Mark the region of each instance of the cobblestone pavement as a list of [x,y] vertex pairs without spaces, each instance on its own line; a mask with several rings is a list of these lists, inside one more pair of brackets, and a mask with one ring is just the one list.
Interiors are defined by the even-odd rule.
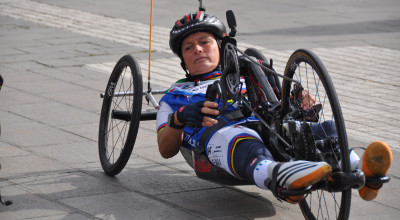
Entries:
[[[110,73],[117,60],[124,54],[131,54],[139,60],[144,76],[148,71],[148,37],[149,25],[143,22],[82,10],[71,1],[42,1],[20,0],[16,1],[0,0],[0,73],[5,79],[5,85],[0,94],[0,118],[2,125],[2,136],[0,140],[0,160],[3,169],[0,174],[0,184],[4,196],[13,199],[14,205],[0,208],[0,219],[84,219],[91,218],[114,219],[142,219],[167,218],[187,219],[198,218],[219,218],[246,219],[250,218],[295,219],[300,215],[297,206],[279,203],[269,193],[252,186],[227,187],[198,179],[180,156],[169,160],[164,160],[158,155],[153,122],[141,122],[139,136],[132,157],[126,168],[117,178],[111,179],[103,175],[97,157],[97,132],[101,100],[99,95],[104,89]],[[372,140],[384,140],[391,146],[396,160],[400,147],[400,61],[400,51],[398,47],[384,47],[372,44],[342,44],[338,46],[311,45],[311,49],[321,58],[331,75],[339,97],[345,120],[350,143],[359,148]],[[153,25],[151,72],[153,88],[163,89],[183,76],[178,59],[172,55],[168,46],[169,27]],[[399,192],[399,164],[397,160],[390,172],[392,180],[374,203],[363,203],[355,191],[352,206],[352,219],[384,218],[395,219],[400,217],[400,206],[394,192]],[[292,50],[262,47],[258,44],[239,41],[239,48],[255,47],[274,60],[275,69],[282,74]],[[197,208],[189,204],[193,197],[197,198]],[[393,17],[393,27],[397,31],[398,17]],[[217,204],[221,207],[217,211],[211,208]],[[206,193],[217,195],[211,198]]]

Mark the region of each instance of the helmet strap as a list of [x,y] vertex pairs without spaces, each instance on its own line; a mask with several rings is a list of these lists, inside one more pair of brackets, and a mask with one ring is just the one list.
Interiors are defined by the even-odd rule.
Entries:
[[184,62],[182,57],[180,57],[181,59],[181,63],[180,64],[182,68],[185,72],[186,73],[186,77],[188,77],[189,74],[187,70]]

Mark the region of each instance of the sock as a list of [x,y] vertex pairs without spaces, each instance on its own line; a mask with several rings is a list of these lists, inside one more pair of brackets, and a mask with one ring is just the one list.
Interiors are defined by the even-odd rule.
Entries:
[[268,167],[271,163],[273,161],[269,160],[261,160],[263,161],[259,161],[254,170],[253,177],[255,183],[258,187],[263,189],[267,189],[267,188],[264,184],[265,180],[269,178],[268,171]]

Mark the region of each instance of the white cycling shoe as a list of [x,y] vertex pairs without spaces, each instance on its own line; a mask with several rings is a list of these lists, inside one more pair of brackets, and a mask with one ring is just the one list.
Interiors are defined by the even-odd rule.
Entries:
[[[300,161],[287,162],[279,163],[273,162],[269,165],[268,169],[268,173],[270,180],[267,187],[271,189],[274,194],[279,192],[273,192],[280,189],[276,188],[285,188],[291,190],[299,190],[315,184],[326,178],[331,174],[332,170],[331,166],[325,162],[316,162],[306,161],[298,160]],[[296,203],[303,199],[304,195],[298,196],[291,196],[286,198],[286,202],[287,201],[291,203]]]

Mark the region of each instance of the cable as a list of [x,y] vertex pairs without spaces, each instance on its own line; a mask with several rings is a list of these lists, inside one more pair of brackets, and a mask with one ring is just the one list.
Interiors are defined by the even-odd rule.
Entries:
[[148,92],[152,91],[151,90],[150,81],[150,74],[151,58],[151,46],[152,30],[152,21],[153,5],[153,0],[151,0],[150,15],[150,26],[149,43],[149,56],[148,73]]

